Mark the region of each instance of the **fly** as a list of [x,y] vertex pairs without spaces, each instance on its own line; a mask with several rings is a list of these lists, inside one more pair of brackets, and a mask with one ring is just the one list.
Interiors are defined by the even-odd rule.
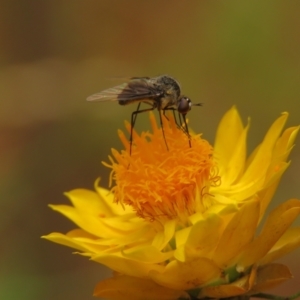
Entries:
[[[137,109],[131,114],[130,152],[131,155],[132,139],[132,131],[136,122],[137,114],[153,110],[157,107],[159,114],[159,118],[166,147],[169,151],[163,127],[161,111],[166,118],[167,118],[165,114],[167,110],[173,111],[174,117],[177,110],[180,124],[178,124],[175,117],[176,124],[182,129],[181,115],[182,117],[184,126],[184,130],[189,139],[189,144],[191,148],[190,136],[186,120],[186,115],[192,106],[201,106],[201,103],[193,104],[188,97],[181,95],[181,91],[179,83],[173,78],[167,75],[160,76],[151,78],[147,77],[133,77],[126,83],[113,87],[92,95],[87,98],[87,101],[117,101],[121,105],[127,105],[133,103],[138,103]],[[140,109],[141,102],[150,105],[150,108]]]

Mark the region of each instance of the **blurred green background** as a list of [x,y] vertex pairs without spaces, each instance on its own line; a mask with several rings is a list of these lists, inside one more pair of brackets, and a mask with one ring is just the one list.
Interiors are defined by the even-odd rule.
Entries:
[[[300,1],[255,0],[197,1],[79,0],[75,1],[41,0],[1,0],[0,5],[0,133],[1,168],[0,269],[0,299],[50,300],[81,299],[92,299],[92,292],[96,283],[111,274],[109,270],[80,256],[70,255],[73,250],[40,239],[41,235],[56,231],[65,232],[73,228],[73,224],[47,207],[48,203],[68,203],[62,193],[77,187],[93,188],[93,181],[101,175],[103,187],[107,187],[109,170],[100,164],[102,160],[106,160],[111,147],[121,147],[116,133],[136,106],[121,107],[115,103],[88,103],[84,100],[89,95],[122,82],[116,77],[172,75],[181,82],[183,92],[195,102],[204,102],[203,108],[194,108],[189,114],[190,125],[195,131],[204,133],[204,137],[213,142],[217,125],[223,113],[235,104],[238,108],[244,121],[251,116],[251,128],[249,136],[249,151],[261,140],[268,127],[282,111],[290,112],[289,125],[300,124]],[[292,164],[284,176],[272,206],[291,197],[299,197],[300,141],[299,136],[291,156]],[[296,278],[273,291],[288,296],[300,289],[300,250],[281,260],[289,265]],[[147,115],[138,118],[138,130],[149,127]]]

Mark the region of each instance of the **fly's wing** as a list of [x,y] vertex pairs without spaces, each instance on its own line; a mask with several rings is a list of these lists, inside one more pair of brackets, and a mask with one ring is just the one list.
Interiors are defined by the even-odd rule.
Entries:
[[108,89],[90,96],[87,99],[87,101],[115,101],[128,102],[128,104],[132,102],[153,99],[160,96],[161,92],[157,90],[157,88],[150,81],[145,78],[135,78],[126,83],[122,84],[118,86]]
[[118,86],[104,90],[104,91],[94,94],[90,96],[85,100],[89,101],[118,101],[118,97],[127,85],[126,83],[125,83]]

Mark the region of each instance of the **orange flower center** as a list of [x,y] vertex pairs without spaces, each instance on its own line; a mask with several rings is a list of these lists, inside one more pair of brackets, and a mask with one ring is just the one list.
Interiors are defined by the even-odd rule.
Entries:
[[[158,127],[153,113],[149,114],[153,133],[143,132],[139,135],[133,130],[133,142],[130,156],[130,144],[123,132],[119,131],[119,136],[126,149],[120,152],[113,149],[112,152],[114,159],[110,157],[112,165],[104,164],[112,169],[111,179],[115,184],[112,189],[115,198],[115,202],[132,206],[136,212],[138,216],[152,220],[165,218],[169,219],[178,218],[184,221],[190,215],[204,210],[203,199],[208,194],[210,186],[220,178],[213,171],[215,166],[212,157],[213,149],[211,145],[199,135],[191,135],[191,148],[188,135],[182,129],[178,128],[172,115],[167,118],[163,117],[163,125],[166,141],[163,136],[162,129]],[[130,125],[126,123],[127,129],[130,133]]]

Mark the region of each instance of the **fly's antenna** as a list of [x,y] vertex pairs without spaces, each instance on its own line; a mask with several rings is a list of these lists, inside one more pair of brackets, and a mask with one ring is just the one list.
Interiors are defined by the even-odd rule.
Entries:
[[203,106],[203,103],[192,103],[191,106]]

